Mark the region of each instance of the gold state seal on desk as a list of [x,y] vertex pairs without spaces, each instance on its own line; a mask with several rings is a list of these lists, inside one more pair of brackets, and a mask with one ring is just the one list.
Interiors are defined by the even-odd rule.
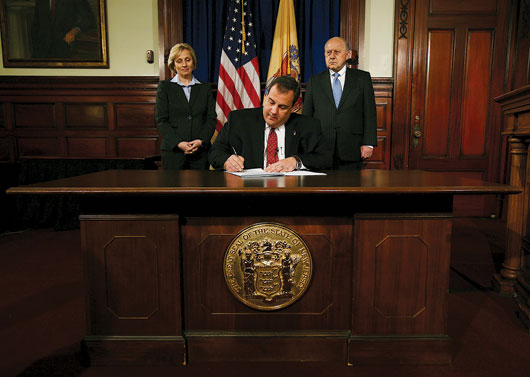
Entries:
[[244,304],[255,309],[271,311],[283,308],[297,301],[306,290],[310,282],[312,274],[312,259],[307,245],[297,233],[285,226],[275,223],[258,223],[245,228],[234,238],[226,251],[223,265],[225,278],[231,292]]

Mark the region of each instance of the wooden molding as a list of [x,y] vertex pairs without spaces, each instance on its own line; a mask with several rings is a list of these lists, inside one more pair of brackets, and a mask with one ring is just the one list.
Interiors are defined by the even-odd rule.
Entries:
[[167,61],[171,47],[183,40],[183,17],[182,0],[158,0],[158,18],[159,54],[159,64],[160,80],[171,78],[171,73],[167,67]]
[[365,0],[342,0],[340,3],[340,36],[347,40],[352,50],[357,50],[359,58],[363,58],[364,36],[364,29],[365,21],[364,17],[365,11]]
[[75,90],[90,91],[103,89],[107,91],[132,90],[136,91],[141,90],[151,90],[156,89],[159,80],[158,76],[0,76],[0,95],[2,95],[20,90],[26,91],[31,90]]
[[409,139],[408,126],[410,119],[410,106],[413,58],[412,60],[413,48],[412,38],[413,34],[414,22],[415,0],[395,0],[395,5],[394,58],[394,86],[393,97],[394,108],[392,116],[392,130],[391,141],[392,139],[391,166],[392,169],[408,169],[408,151]]

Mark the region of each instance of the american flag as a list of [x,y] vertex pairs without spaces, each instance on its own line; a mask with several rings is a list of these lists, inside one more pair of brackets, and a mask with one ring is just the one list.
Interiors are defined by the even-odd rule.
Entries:
[[228,16],[220,62],[217,99],[216,109],[217,115],[217,131],[221,129],[226,121],[230,111],[236,109],[259,107],[261,103],[259,70],[252,17],[248,0],[231,0],[229,4]]

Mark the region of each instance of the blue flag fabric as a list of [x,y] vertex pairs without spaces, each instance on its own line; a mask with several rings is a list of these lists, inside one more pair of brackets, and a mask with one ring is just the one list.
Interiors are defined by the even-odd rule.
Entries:
[[[219,75],[219,69],[224,33],[228,17],[228,6],[229,0],[183,0],[184,42],[191,44],[195,50],[198,60],[198,64],[194,74],[200,81],[217,82]],[[313,75],[326,69],[324,58],[324,44],[329,38],[339,35],[339,20],[340,0],[294,0],[301,65],[301,81],[305,82]],[[264,80],[267,76],[278,9],[280,0],[262,1],[249,2],[253,20],[255,35],[256,51],[260,65],[260,77]]]

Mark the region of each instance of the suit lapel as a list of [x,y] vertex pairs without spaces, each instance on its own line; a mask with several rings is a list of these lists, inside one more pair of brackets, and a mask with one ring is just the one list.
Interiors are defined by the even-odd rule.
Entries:
[[321,84],[324,88],[324,92],[328,98],[329,102],[330,101],[334,106],[335,104],[332,91],[331,81],[330,77],[329,70],[327,70],[323,72],[321,79]]
[[296,141],[297,138],[296,133],[296,115],[292,114],[289,119],[285,125],[285,156],[291,156],[297,154]]
[[175,83],[171,83],[171,88],[172,88],[171,92],[174,97],[176,97],[175,101],[173,102],[176,104],[185,104],[187,105],[182,105],[182,107],[186,106],[189,111],[189,105],[187,100],[183,89],[179,84]]
[[199,95],[199,90],[200,92],[201,88],[199,84],[196,84],[191,86],[191,90],[189,104],[189,109],[193,108],[193,105]]
[[346,69],[346,74],[344,87],[343,91],[339,105],[339,109],[343,104],[347,98],[352,92],[355,87],[355,78],[353,77],[353,73],[350,69]]
[[252,150],[256,152],[254,152],[254,158],[256,158],[256,165],[263,166],[264,156],[264,148],[265,142],[264,138],[265,130],[265,122],[263,116],[263,108],[259,107],[254,112],[254,116],[249,127],[255,127],[256,131],[250,133],[251,138]]

